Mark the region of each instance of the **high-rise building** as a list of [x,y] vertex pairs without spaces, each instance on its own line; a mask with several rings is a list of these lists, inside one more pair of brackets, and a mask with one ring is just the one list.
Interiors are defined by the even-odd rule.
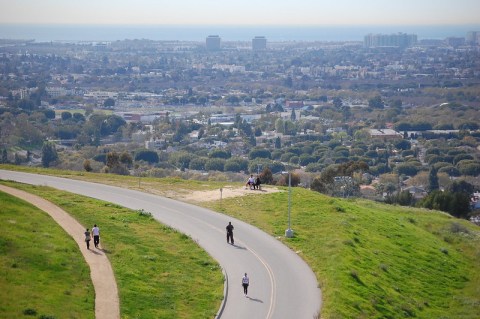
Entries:
[[206,39],[206,49],[210,51],[215,51],[220,50],[221,44],[221,38],[217,35],[209,35]]
[[364,37],[364,47],[370,48],[377,47],[394,47],[403,48],[411,46],[417,43],[417,35],[413,34],[398,33],[396,34],[369,34]]
[[256,37],[252,39],[252,50],[256,51],[259,50],[266,50],[267,40],[264,36],[256,36]]
[[470,45],[479,45],[480,43],[480,31],[471,31],[467,33],[466,38],[466,43]]

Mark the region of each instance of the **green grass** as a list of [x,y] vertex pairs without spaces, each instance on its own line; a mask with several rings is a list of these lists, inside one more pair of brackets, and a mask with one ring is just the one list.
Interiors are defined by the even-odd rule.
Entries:
[[268,195],[231,198],[205,204],[204,206],[244,220],[279,238],[304,258],[315,272],[322,288],[323,300],[322,318],[478,318],[480,307],[480,276],[477,269],[480,264],[480,229],[466,221],[459,220],[442,213],[410,208],[385,205],[365,200],[352,200],[334,199],[304,189],[294,188],[292,192],[292,203],[291,220],[296,237],[286,240],[283,235],[288,224],[287,203],[287,193],[273,193]]
[[[24,185],[13,183],[5,183],[38,195],[60,206],[84,225],[98,224],[102,232],[102,247],[106,250],[116,277],[120,298],[121,318],[202,318],[213,317],[218,309],[223,298],[223,277],[219,265],[190,238],[168,227],[157,222],[150,216],[112,204],[44,187]],[[62,304],[55,304],[55,307],[62,308]],[[88,305],[93,309],[93,301]],[[78,249],[74,252],[81,256]]]
[[36,318],[40,316],[55,318],[94,318],[94,292],[90,278],[90,272],[74,240],[65,233],[46,213],[23,201],[4,193],[0,192],[0,288],[0,318]]
[[[477,268],[480,263],[480,228],[466,221],[456,219],[443,213],[418,209],[387,205],[359,199],[346,200],[327,197],[304,189],[292,188],[292,227],[296,233],[294,238],[286,240],[284,234],[287,224],[287,192],[229,198],[202,204],[206,207],[241,219],[262,229],[281,240],[304,258],[316,274],[322,290],[323,300],[322,319],[350,318],[468,318],[477,319],[480,312],[480,273]],[[169,179],[151,179],[150,192],[162,192],[155,188],[169,185],[169,191],[183,193],[189,190],[210,189],[218,188],[220,184]],[[136,178],[99,174],[93,178],[100,183],[104,177],[109,184],[116,179],[119,185],[134,188]],[[86,180],[91,176],[82,175]],[[56,171],[49,171],[53,176]]]

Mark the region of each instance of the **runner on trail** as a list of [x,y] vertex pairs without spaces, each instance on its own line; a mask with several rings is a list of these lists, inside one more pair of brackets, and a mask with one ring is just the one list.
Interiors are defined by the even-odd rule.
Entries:
[[248,293],[249,280],[249,276],[248,278],[247,274],[246,272],[242,279],[242,284],[244,292],[244,296],[247,297]]

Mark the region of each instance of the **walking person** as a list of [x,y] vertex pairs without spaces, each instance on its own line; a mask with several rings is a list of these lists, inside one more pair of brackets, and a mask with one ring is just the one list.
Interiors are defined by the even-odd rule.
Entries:
[[96,224],[95,224],[93,228],[92,227],[92,232],[94,240],[94,245],[97,249],[99,244],[100,238],[100,231]]
[[249,280],[249,276],[248,278],[247,274],[246,272],[242,279],[242,284],[244,292],[244,296],[247,297],[248,293]]
[[88,250],[89,248],[89,244],[91,239],[91,235],[89,229],[87,228],[85,232],[84,231],[86,245],[87,247]]
[[234,227],[231,223],[230,221],[229,223],[226,227],[227,235],[227,243],[229,243],[230,242],[233,246],[234,244],[233,231]]

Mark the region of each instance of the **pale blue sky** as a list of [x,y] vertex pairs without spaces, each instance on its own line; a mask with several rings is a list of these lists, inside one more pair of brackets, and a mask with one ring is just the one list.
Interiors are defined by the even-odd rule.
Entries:
[[425,25],[480,24],[480,0],[340,0],[179,0],[67,0],[0,0],[0,23],[65,24],[159,24],[196,25],[200,24],[217,25],[350,25],[354,24],[371,25],[377,24],[382,25]]

